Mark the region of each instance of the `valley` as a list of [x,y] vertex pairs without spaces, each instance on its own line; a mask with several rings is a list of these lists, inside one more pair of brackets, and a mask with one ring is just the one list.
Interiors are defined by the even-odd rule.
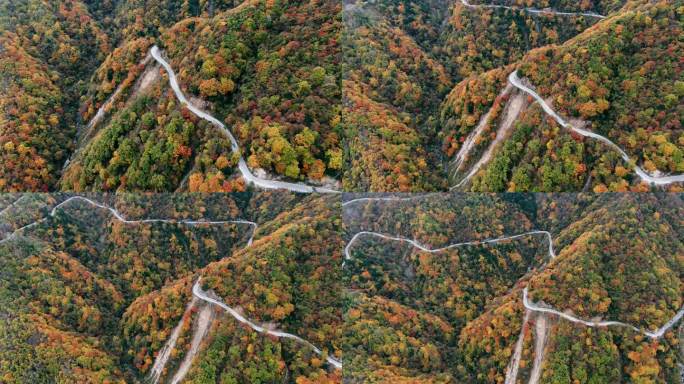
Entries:
[[[624,274],[632,260],[618,253],[629,244],[606,246],[598,254],[594,244],[625,242],[635,244],[648,232],[638,234],[636,217],[654,209],[658,212],[674,208],[673,214],[681,209],[681,199],[675,195],[624,195],[606,199],[596,195],[529,195],[493,195],[478,197],[459,194],[432,194],[420,198],[354,197],[343,204],[348,236],[343,267],[358,307],[352,310],[355,321],[373,327],[369,332],[383,333],[384,340],[401,339],[404,329],[401,323],[379,321],[377,310],[362,304],[369,300],[386,300],[395,307],[403,307],[426,320],[419,330],[390,352],[367,344],[361,335],[353,335],[349,353],[366,357],[347,362],[353,378],[370,381],[382,377],[421,382],[491,382],[547,382],[559,374],[555,365],[557,356],[569,353],[558,344],[574,334],[588,328],[597,329],[592,335],[611,335],[615,347],[598,350],[599,354],[617,350],[620,355],[633,355],[630,349],[653,342],[668,350],[678,344],[674,331],[684,314],[681,292],[677,287],[667,310],[657,321],[648,321],[642,316],[619,312],[617,308],[649,307],[640,293],[630,297],[620,294],[609,265],[617,262],[627,284],[633,276]],[[600,365],[585,373],[610,381],[623,379],[632,368]],[[586,299],[551,299],[553,292],[594,296],[588,302],[606,300],[607,305],[588,312]],[[678,268],[668,249],[681,255],[680,233],[675,231],[672,243],[663,247],[665,264]],[[576,372],[573,367],[587,364],[590,350],[575,349],[577,361],[566,361],[561,368]],[[507,236],[504,222],[514,221],[518,228],[532,226],[528,232]],[[464,233],[449,227],[451,212],[460,212],[459,227],[468,228]],[[670,379],[651,377],[656,382],[668,382],[679,376],[678,368],[671,366]],[[626,232],[635,234],[636,238],[618,240],[614,237]],[[599,290],[612,298],[600,298],[585,289]],[[672,283],[681,285],[681,271],[674,272]],[[411,353],[429,353],[429,364]],[[415,214],[413,219],[402,219],[398,228],[393,219]],[[558,279],[568,270],[580,275]],[[511,213],[527,212],[522,220]],[[499,209],[508,210],[504,215],[493,213]],[[532,229],[537,226],[548,227],[549,231]],[[381,228],[395,228],[392,235]],[[444,246],[430,246],[435,239]],[[595,257],[605,260],[597,263],[589,260]],[[586,289],[585,278],[594,282]],[[618,232],[611,230],[616,224],[622,227]],[[653,303],[660,301],[649,291]],[[413,346],[403,350],[404,342]],[[639,280],[651,273],[644,271]]]
[[[273,192],[258,194],[199,196],[175,194],[156,196],[132,195],[59,195],[29,194],[3,197],[2,236],[0,243],[0,263],[4,270],[0,290],[4,310],[0,328],[4,345],[22,346],[21,332],[32,332],[38,343],[28,349],[1,351],[0,363],[6,380],[21,382],[31,377],[57,375],[79,382],[95,382],[103,378],[119,382],[193,382],[207,374],[203,369],[210,368],[225,380],[251,381],[266,377],[290,380],[335,380],[341,376],[342,360],[336,347],[341,318],[335,264],[341,259],[336,239],[334,199]],[[227,367],[217,361],[207,366],[216,353],[226,354],[230,348],[233,363]],[[327,247],[308,248],[306,238],[314,239],[326,235]],[[222,346],[226,337],[236,337],[235,342]],[[273,206],[271,212],[262,212],[256,207]],[[77,357],[84,352],[92,356],[88,361]],[[42,351],[52,351],[47,356],[36,358]],[[244,352],[236,354],[235,344]]]
[[0,0],[0,383],[173,384],[597,384],[601,383],[684,384],[684,1],[676,0]]

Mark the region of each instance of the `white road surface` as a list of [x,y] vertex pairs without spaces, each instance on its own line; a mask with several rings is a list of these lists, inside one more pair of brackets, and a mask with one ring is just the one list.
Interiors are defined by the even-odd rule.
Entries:
[[548,253],[551,259],[555,258],[556,254],[553,247],[552,236],[548,231],[535,230],[520,234],[489,239],[469,241],[451,244],[440,248],[431,248],[415,240],[399,236],[393,236],[371,231],[362,231],[355,234],[345,247],[344,251],[345,261],[351,259],[351,249],[354,243],[361,237],[375,237],[393,241],[405,242],[425,252],[433,253],[442,252],[454,248],[469,245],[490,244],[527,236],[541,234],[545,235],[549,241],[548,249]]
[[525,8],[506,6],[502,5],[482,4],[471,4],[466,0],[461,0],[461,3],[465,6],[472,9],[483,8],[489,8],[493,9],[495,8],[515,10],[521,10],[529,13],[538,14],[547,14],[561,16],[580,16],[591,17],[601,19],[605,18],[605,16],[596,13],[590,12],[563,12],[550,9]]
[[[49,217],[54,217],[58,210],[62,209],[69,203],[77,200],[85,202],[95,207],[106,210],[111,213],[114,218],[124,224],[128,224],[133,225],[149,223],[166,223],[192,226],[207,225],[242,224],[248,225],[252,227],[252,232],[246,246],[251,246],[257,226],[255,222],[240,219],[215,221],[205,220],[193,220],[161,219],[151,219],[129,220],[115,209],[94,201],[82,196],[72,196],[55,206],[49,213]],[[43,218],[18,229],[13,232],[4,239],[0,240],[0,244],[13,238],[18,234],[25,230],[35,226],[48,218]]]
[[666,324],[654,331],[646,331],[629,324],[617,321],[592,321],[581,319],[572,315],[551,308],[543,307],[529,300],[527,286],[523,290],[523,304],[528,310],[539,313],[546,313],[558,316],[568,321],[590,327],[601,327],[616,326],[629,328],[652,339],[659,339],[675,324],[684,316],[684,307],[681,308]]
[[[229,138],[232,152],[240,153],[239,145],[236,139],[223,123],[208,113],[193,105],[186,97],[183,93],[180,87],[175,74],[171,66],[162,56],[161,52],[157,46],[153,46],[150,51],[153,58],[162,65],[168,74],[171,87],[180,103],[185,105],[190,111],[199,117],[210,122],[218,128],[222,134]],[[313,186],[302,183],[296,183],[274,180],[263,179],[256,176],[252,173],[241,154],[238,163],[238,167],[245,181],[258,187],[266,189],[283,189],[295,192],[306,193],[318,192],[325,193],[337,193],[338,191],[322,187]]]
[[[222,308],[232,316],[239,322],[247,325],[258,333],[262,333],[279,338],[287,338],[295,341],[312,349],[316,354],[321,355],[323,354],[321,350],[308,341],[296,335],[280,331],[268,329],[269,328],[254,323],[226,304],[220,301],[210,297],[202,290],[200,283],[201,278],[196,281],[193,287],[193,295],[200,299],[218,306]],[[337,369],[342,369],[342,362],[330,356],[326,356],[326,361]]]
[[[564,128],[568,129],[582,136],[592,138],[600,141],[606,144],[618,152],[625,162],[629,164],[635,164],[635,162],[629,157],[625,151],[607,138],[603,136],[581,128],[575,127],[566,121],[551,108],[540,95],[530,88],[523,84],[517,74],[517,69],[508,76],[509,82],[517,88],[533,97],[541,106],[546,114],[552,117],[560,125]],[[660,185],[665,185],[680,182],[684,182],[684,174],[678,175],[662,176],[658,177],[650,175],[637,165],[634,165],[634,169],[637,175],[643,180],[651,184]]]

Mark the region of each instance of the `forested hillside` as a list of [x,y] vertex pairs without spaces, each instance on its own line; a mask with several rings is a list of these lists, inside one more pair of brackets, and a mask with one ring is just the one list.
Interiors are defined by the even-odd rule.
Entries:
[[[188,91],[213,104],[217,113],[231,126],[239,141],[249,148],[244,154],[250,167],[258,168],[294,179],[320,180],[326,174],[335,175],[341,167],[341,150],[339,133],[336,129],[339,98],[339,58],[337,44],[339,37],[339,5],[333,2],[311,3],[296,2],[285,4],[257,3],[251,8],[249,4],[197,24],[193,21],[178,24],[163,36],[172,65],[178,68],[188,68],[180,72],[180,82],[187,85]],[[197,37],[194,31],[205,31]]]
[[345,275],[350,288],[352,304],[346,314],[345,354],[349,377],[355,382],[488,383],[496,382],[589,383],[610,382],[671,383],[680,380],[680,317],[684,314],[682,220],[684,207],[681,195],[669,194],[500,195],[440,194],[423,196],[356,199],[351,197],[343,204],[347,246],[345,250]]
[[684,0],[0,0],[0,383],[140,383],[151,384],[476,383],[515,384],[684,383]]
[[[434,113],[453,83],[449,72],[421,42],[428,43],[438,37],[433,22],[439,17],[431,17],[432,12],[446,12],[446,2],[435,2],[432,8],[427,4],[406,4],[380,1],[376,4],[362,2],[350,3],[345,6],[344,61],[343,70],[344,74],[343,91],[345,100],[342,123],[348,139],[347,147],[349,164],[345,167],[344,190],[365,191],[400,190],[415,191],[445,188],[430,170],[436,161],[434,152],[429,146],[436,136],[436,121]],[[410,30],[423,38],[418,40],[411,35]]]
[[54,190],[60,173],[61,166],[74,148],[72,142],[77,132],[79,98],[87,88],[90,75],[110,49],[111,43],[107,35],[89,12],[87,7],[80,1],[60,1],[20,0],[0,3],[0,61],[3,69],[0,73],[3,85],[0,91],[0,103],[2,110],[0,117],[0,160],[3,164],[0,168],[0,189],[4,191],[39,191]]
[[[93,195],[85,198],[66,195],[5,195],[2,202],[3,237],[0,244],[2,314],[0,318],[0,370],[3,383],[45,382],[139,382],[177,379],[195,383],[290,382],[341,382],[341,371],[327,361],[341,360],[342,312],[339,268],[343,243],[339,233],[340,220],[336,200],[271,193],[267,194],[201,195]],[[237,316],[203,299],[200,293],[224,302]],[[264,335],[264,330],[286,332],[302,339]],[[23,229],[31,215],[44,220]],[[265,328],[253,328],[241,323],[243,319]],[[192,291],[195,282],[200,291]]]
[[[588,31],[559,46],[534,50],[516,64],[469,78],[457,86],[446,100],[441,113],[448,154],[456,152],[466,137],[484,125],[465,161],[454,169],[456,182],[467,179],[466,174],[489,147],[494,147],[493,155],[469,181],[461,184],[465,189],[481,191],[561,191],[589,189],[599,192],[609,190],[643,190],[645,186],[632,168],[636,165],[655,178],[665,174],[681,174],[683,169],[681,142],[681,104],[677,91],[680,70],[681,45],[677,40],[682,31],[680,10],[663,2],[639,7],[608,18]],[[618,151],[605,143],[562,127],[536,105],[516,102],[517,97],[529,97],[513,87],[506,88],[509,74],[518,68],[517,76],[533,86],[555,111],[576,127],[605,136],[628,155],[631,161],[625,161]],[[505,139],[497,143],[498,135],[504,135]]]
[[[407,1],[350,2],[345,6],[346,39],[343,92],[346,100],[343,120],[349,141],[344,183],[346,191],[418,191],[452,189],[472,191],[645,191],[651,186],[678,191],[681,187],[683,168],[681,135],[682,105],[677,89],[682,80],[680,36],[682,32],[681,4],[676,2],[618,1],[507,1],[493,2],[460,0],[451,2]],[[563,119],[563,123],[534,104],[533,96],[508,80],[514,70],[521,84],[540,94],[552,112]]]
[[[682,139],[682,9],[679,1],[615,0],[562,1],[404,0],[355,1],[285,0],[90,1],[22,0],[0,4],[0,31],[2,74],[0,134],[0,188],[4,191],[151,191],[230,192],[263,187],[295,190],[398,191],[646,191],[650,189],[680,190],[684,177]],[[150,55],[154,46],[159,47],[160,57]]]
[[[6,191],[86,190],[157,191],[233,191],[247,188],[234,170],[241,154],[251,169],[260,178],[282,178],[335,188],[343,162],[340,123],[340,4],[335,2],[303,1],[288,2],[272,1],[155,1],[59,2],[26,0],[3,4],[0,13],[3,46],[3,115],[0,136],[3,160],[0,188]],[[227,126],[239,143],[239,151],[226,147],[229,138],[214,125],[188,111],[170,91],[169,79],[148,53],[154,44],[159,45],[177,74],[181,88],[192,104],[209,111]]]

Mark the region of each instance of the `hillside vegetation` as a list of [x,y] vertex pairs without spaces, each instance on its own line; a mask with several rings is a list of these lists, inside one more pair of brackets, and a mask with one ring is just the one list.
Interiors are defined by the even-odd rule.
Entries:
[[[246,168],[258,178],[356,192],[501,191],[680,191],[684,169],[682,122],[682,7],[678,1],[616,0],[495,0],[380,0],[376,1],[280,0],[130,0],[86,1],[21,0],[0,5],[2,83],[0,129],[0,191],[147,191],[230,192],[250,189]],[[156,45],[177,76],[180,90],[190,103],[225,124],[225,131],[185,108],[171,91],[168,74],[149,53]],[[507,81],[512,72],[570,126],[562,126],[526,92]],[[227,130],[234,135],[238,146],[230,145]]]
[[[344,270],[351,292],[352,305],[346,314],[348,330],[344,341],[350,377],[356,382],[488,383],[505,381],[525,382],[535,374],[545,383],[641,382],[646,383],[672,383],[679,379],[680,342],[677,322],[659,338],[648,338],[643,332],[652,332],[668,323],[683,306],[682,286],[684,274],[681,216],[683,208],[681,196],[673,194],[582,194],[528,195],[508,194],[500,195],[435,195],[409,200],[357,202],[344,207],[347,236],[352,242]],[[526,310],[523,304],[523,288],[532,303],[583,319],[618,321],[637,328],[616,325],[591,328],[555,315]],[[547,237],[540,233],[494,242],[477,241],[527,233],[533,229],[550,231],[554,250],[551,254]],[[422,248],[400,241],[375,236],[353,237],[362,230],[418,241]],[[517,377],[508,373],[518,342],[520,346]],[[447,223],[460,222],[471,231],[452,231]],[[428,250],[475,240],[471,243],[433,252]]]
[[[191,360],[186,382],[204,383],[212,377],[221,382],[341,382],[341,372],[325,365],[325,355],[341,358],[341,296],[339,268],[342,245],[334,199],[293,197],[274,193],[257,195],[160,195],[151,200],[143,195],[90,196],[100,202],[116,208],[128,220],[152,218],[229,220],[241,218],[258,221],[256,229],[244,223],[193,224],[151,222],[134,224],[117,221],[110,212],[78,199],[67,203],[46,220],[0,243],[0,299],[3,305],[0,320],[0,370],[3,382],[142,382],[150,378],[152,366],[179,323],[180,334],[159,374],[165,381],[176,374],[186,358]],[[204,288],[252,321],[295,334],[321,349],[324,355],[316,355],[312,349],[291,340],[268,337],[245,326],[223,310],[192,297],[192,285],[200,277]],[[50,209],[69,196],[51,195],[26,196],[16,205],[25,209],[37,202]],[[210,320],[196,350],[197,355],[191,355],[191,343],[202,316]]]
[[[681,35],[681,9],[662,2],[634,8],[611,17],[562,45],[534,50],[515,64],[466,79],[454,89],[442,106],[441,117],[443,123],[444,147],[450,157],[488,111],[487,124],[470,156],[476,159],[491,143],[498,129],[503,129],[504,109],[517,91],[500,97],[509,73],[515,69],[553,106],[554,110],[576,126],[605,136],[624,150],[637,164],[649,173],[681,174],[683,170],[682,154],[681,103],[678,95],[681,49],[677,36]],[[521,110],[506,140],[497,146],[491,159],[465,188],[477,191],[561,191],[591,189],[597,192],[606,191],[644,190],[632,169],[634,164],[626,163],[615,150],[593,139],[581,137],[561,127],[535,105],[529,105]]]

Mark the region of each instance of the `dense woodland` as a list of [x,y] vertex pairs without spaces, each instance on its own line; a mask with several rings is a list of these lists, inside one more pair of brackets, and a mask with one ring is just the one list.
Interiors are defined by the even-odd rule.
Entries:
[[[665,50],[678,57],[676,40],[682,25],[676,7],[664,2],[647,6],[643,2],[607,1],[565,2],[561,1],[491,2],[473,1],[469,3],[506,5],[518,9],[472,8],[459,2],[405,1],[386,1],[370,3],[355,2],[345,6],[345,58],[343,91],[346,99],[343,121],[350,135],[348,162],[343,181],[347,191],[418,191],[445,189],[456,184],[483,154],[496,135],[498,121],[507,99],[496,99],[506,85],[506,76],[514,69],[523,68],[540,60],[541,52],[552,49],[572,51],[577,73],[591,72],[587,42],[604,40],[618,56],[597,47],[592,56],[597,63],[604,57],[614,58],[609,76],[617,84],[616,73],[635,73],[640,58],[629,56],[640,49],[645,57],[663,56],[654,51]],[[495,148],[494,156],[465,188],[480,191],[558,191],[581,190],[588,184],[596,191],[627,189],[631,183],[630,167],[600,145],[587,140],[573,147],[572,142],[578,141],[565,132],[555,134],[556,151],[545,151],[546,139],[533,148],[520,148],[520,141],[532,140],[549,130],[539,126],[547,120],[543,114],[527,123],[529,112],[517,119],[520,126]],[[636,31],[624,35],[625,44],[613,44],[609,24],[614,23],[626,24],[640,12],[652,12],[670,20],[651,24],[660,40],[669,39],[674,43],[659,42]],[[667,173],[681,172],[676,140],[663,141],[678,122],[671,121],[643,131],[648,140],[637,140],[640,144],[652,140],[673,157],[660,170]],[[451,162],[467,137],[490,108],[495,110],[462,169],[454,170]],[[613,92],[623,114],[641,109],[638,103],[660,102],[661,92],[674,93],[657,85],[654,78],[653,98],[626,99],[620,89]],[[573,12],[592,12],[609,16],[604,20],[586,16],[560,16],[527,12],[525,7]],[[667,60],[672,70],[659,71],[659,82],[674,88],[673,79],[680,78],[677,61]],[[598,131],[623,146],[622,133],[611,120]],[[537,63],[536,76],[566,76],[569,69],[546,66],[539,69]],[[676,97],[670,95],[668,109],[681,115]],[[617,177],[602,168],[616,166],[624,169]],[[600,163],[584,153],[589,151],[604,156]],[[594,101],[594,107],[609,109],[605,102]],[[519,158],[524,154],[536,161],[531,164]],[[553,77],[548,83],[559,85],[563,82]],[[575,117],[571,111],[560,110],[561,114]],[[586,52],[583,60],[576,52]],[[645,168],[656,169],[650,162]],[[654,137],[662,131],[663,139]],[[648,113],[656,115],[657,108]]]
[[[277,193],[253,195],[248,193],[227,195],[93,195],[89,197],[117,208],[127,219],[158,218],[227,220],[241,218],[259,222],[252,246],[246,247],[253,227],[243,224],[200,225],[192,226],[168,223],[125,224],[113,219],[110,213],[79,200],[71,201],[47,220],[0,245],[2,316],[0,322],[0,370],[3,383],[46,382],[143,382],[149,375],[153,362],[180,320],[184,326],[162,374],[163,381],[174,375],[190,347],[195,319],[206,307],[213,320],[184,382],[203,383],[341,382],[340,371],[326,367],[324,357],[295,342],[262,335],[246,327],[218,308],[202,304],[187,313],[193,281],[202,276],[202,287],[258,323],[266,323],[306,339],[327,353],[341,358],[342,312],[339,269],[342,244],[339,215],[334,199],[306,198]],[[8,233],[30,220],[22,211],[39,211],[44,214],[69,195],[26,195],[11,208],[13,215],[3,218],[3,229]],[[19,198],[3,195],[3,208]]]
[[442,97],[449,89],[451,82],[450,76],[443,66],[424,52],[410,36],[375,13],[366,13],[362,5],[357,4],[346,14],[347,32],[344,36],[344,77],[343,86],[345,105],[342,115],[342,124],[348,138],[346,149],[349,161],[345,169],[344,186],[346,190],[367,191],[395,190],[406,191],[417,191],[441,188],[439,179],[433,176],[430,168],[434,161],[434,154],[424,144],[435,137],[437,121],[431,113],[437,110]]
[[[653,176],[684,175],[684,1],[675,0],[0,0],[0,193],[0,226],[0,383],[150,383],[161,382],[216,383],[504,383],[513,356],[519,351],[518,383],[675,383],[684,378],[684,323],[678,322],[660,338],[647,338],[641,331],[653,331],[671,319],[684,304],[684,207],[681,182],[658,186],[645,184],[634,172],[634,165]],[[241,156],[256,177],[331,188],[353,194],[321,196],[259,191],[245,182],[238,167]],[[149,53],[155,45],[175,72],[181,89],[191,104],[220,120],[239,142],[235,151],[227,135],[180,103],[170,86],[169,75]],[[602,142],[573,133],[546,114],[538,101],[509,83],[513,72],[571,125],[606,137],[626,152],[631,162]],[[76,199],[53,211],[75,191],[112,208],[128,219],[247,220],[220,224],[163,222],[125,223],[106,210]],[[558,316],[525,309],[523,291],[538,305],[591,321],[619,321],[638,327],[585,327]],[[260,333],[192,292],[198,278],[202,291],[267,330],[297,335],[299,340]],[[368,192],[426,192],[455,189],[458,194],[404,195],[411,198],[341,203]],[[409,238],[429,248],[471,242],[436,253],[374,236],[353,237],[362,230]],[[484,240],[536,230],[550,231],[556,258],[550,259],[548,237],[541,233],[493,243]],[[520,194],[512,192],[581,192],[577,194]],[[344,363],[338,370],[327,358]]]
[[[522,334],[518,382],[527,382],[538,359],[540,383],[600,383],[604,382],[671,383],[679,377],[681,322],[654,340],[630,328],[615,326],[589,328],[554,315],[526,314],[521,293],[527,288],[531,302],[585,319],[621,321],[650,332],[664,325],[683,306],[684,204],[681,194],[427,194],[399,200],[360,200],[341,207],[339,197],[302,196],[293,194],[244,192],[229,194],[92,194],[87,197],[116,209],[125,219],[245,219],[258,223],[256,230],[244,223],[186,225],[175,223],[122,223],[108,211],[75,199],[54,210],[70,194],[0,194],[0,299],[3,303],[0,318],[0,367],[3,382],[141,382],[150,378],[169,339],[177,340],[159,374],[163,383],[171,380],[181,370],[187,383],[340,383],[343,377],[351,382],[503,383],[517,341]],[[321,349],[322,355],[297,342],[256,333],[216,306],[193,297],[192,286],[201,277],[201,288],[258,324],[297,335]],[[412,239],[432,249],[456,243],[471,243],[435,253],[419,250],[409,244],[368,236],[349,241],[362,230]],[[534,231],[550,231],[555,258],[551,259],[547,235],[539,233],[493,243],[484,240]],[[330,355],[344,363],[344,371],[333,369],[324,359]],[[543,351],[537,351],[538,323],[544,327]],[[14,231],[43,218],[36,226]],[[360,196],[341,196],[344,201]],[[343,261],[348,243],[349,258]]]
[[249,150],[244,153],[250,166],[263,169],[293,179],[319,179],[326,174],[335,175],[342,166],[339,123],[340,77],[338,46],[339,34],[339,5],[335,1],[282,3],[273,2],[232,10],[208,20],[183,22],[168,31],[162,38],[172,64],[177,68],[184,68],[180,73],[180,81],[187,85],[188,91],[213,104],[218,115],[223,117],[239,139]]
[[[494,244],[479,243],[436,253],[425,252],[406,244],[368,236],[354,243],[345,271],[353,302],[346,314],[345,356],[349,375],[355,382],[502,383],[523,323],[522,288],[528,287],[531,300],[586,319],[618,320],[649,331],[663,326],[683,305],[682,286],[684,276],[681,214],[684,208],[680,195],[628,194],[487,195],[451,194],[401,201],[355,203],[344,208],[345,231],[351,236],[363,230],[411,238],[433,249],[459,242],[517,234],[538,228],[552,232],[556,258],[550,261],[546,236],[523,237]],[[614,327],[588,328],[551,315],[533,315],[522,348],[518,382],[528,382],[535,357],[535,322],[546,321],[548,328],[540,382],[547,383],[670,383],[679,381],[680,342],[677,324],[656,341],[627,328]],[[454,230],[449,224],[461,224]]]
[[79,120],[77,111],[79,99],[87,87],[89,74],[93,72],[111,46],[107,35],[89,13],[85,5],[77,1],[54,1],[23,0],[0,3],[1,72],[3,86],[0,101],[2,108],[0,131],[1,160],[0,175],[0,188],[4,191],[43,191],[55,188],[62,164],[74,148],[72,141],[75,137]]
[[[579,126],[604,135],[622,148],[646,171],[673,174],[682,173],[681,126],[682,104],[679,100],[677,75],[680,71],[681,44],[677,40],[682,31],[680,10],[662,2],[611,17],[561,46],[533,50],[516,66],[509,66],[468,78],[454,89],[445,102],[441,114],[446,129],[444,147],[449,157],[459,148],[459,144],[474,128],[487,111],[492,111],[487,127],[477,146],[482,152],[491,142],[501,124],[504,107],[513,95],[499,96],[506,83],[506,76],[515,68],[537,88],[537,92],[552,101],[555,109]],[[531,105],[522,111],[509,136],[482,171],[475,176],[467,189],[478,191],[562,191],[588,189],[598,192],[636,190],[644,189],[632,172],[632,165],[624,162],[617,152],[594,140],[582,138],[563,129],[543,113],[539,107]]]
[[[506,108],[518,91],[505,91],[508,75],[515,69],[563,116],[577,126],[604,135],[626,151],[640,167],[653,174],[681,174],[683,169],[681,136],[682,104],[677,90],[681,79],[681,9],[675,2],[613,1],[590,1],[580,2],[544,1],[468,2],[475,5],[506,5],[515,9],[469,7],[458,1],[451,3],[424,1],[387,1],[348,4],[346,8],[345,59],[343,92],[347,101],[343,118],[350,135],[348,163],[343,182],[348,191],[421,191],[447,188],[460,182],[492,145],[492,155],[461,189],[475,191],[643,191],[648,189],[632,172],[633,165],[622,160],[617,152],[594,140],[580,137],[560,127],[536,106],[526,103],[514,118],[511,129],[503,130]],[[454,167],[454,158],[470,134],[482,123],[484,127],[460,167]],[[588,16],[563,16],[528,12],[525,8],[604,14],[605,19]],[[501,129],[503,138],[492,144]],[[676,183],[668,188],[680,190]]]
[[[681,5],[677,1],[615,0],[525,0],[489,1],[381,0],[376,2],[311,0],[214,0],[156,1],[128,0],[88,1],[21,0],[0,4],[0,34],[2,74],[0,133],[0,191],[240,191],[248,188],[235,170],[239,154],[259,176],[326,185],[349,191],[414,191],[445,190],[460,183],[482,156],[488,157],[459,189],[473,191],[642,191],[650,189],[632,173],[634,163],[653,175],[684,173],[682,142]],[[631,165],[603,143],[570,133],[551,120],[535,103],[526,103],[510,124],[504,122],[508,107],[519,91],[506,89],[507,75],[514,70],[573,125],[607,136],[634,159]],[[170,91],[167,75],[147,53],[158,44],[177,74],[183,91],[192,101],[224,122],[240,143],[239,153],[229,150],[227,139],[214,127],[180,106]],[[484,126],[462,164],[454,165],[454,158],[481,122]],[[537,13],[530,10],[588,13],[584,16]],[[663,188],[678,192],[681,182]]]
[[1,139],[3,162],[0,185],[3,191],[89,190],[198,191],[232,191],[245,189],[233,171],[238,154],[226,149],[223,135],[209,124],[197,131],[198,118],[176,106],[165,76],[147,53],[153,44],[161,46],[178,75],[185,92],[194,102],[218,116],[234,133],[251,168],[277,177],[329,184],[341,174],[343,153],[340,123],[341,77],[338,43],[341,30],[340,4],[328,1],[182,1],[110,1],[100,2],[23,0],[4,4],[0,8],[3,72],[3,107]]

